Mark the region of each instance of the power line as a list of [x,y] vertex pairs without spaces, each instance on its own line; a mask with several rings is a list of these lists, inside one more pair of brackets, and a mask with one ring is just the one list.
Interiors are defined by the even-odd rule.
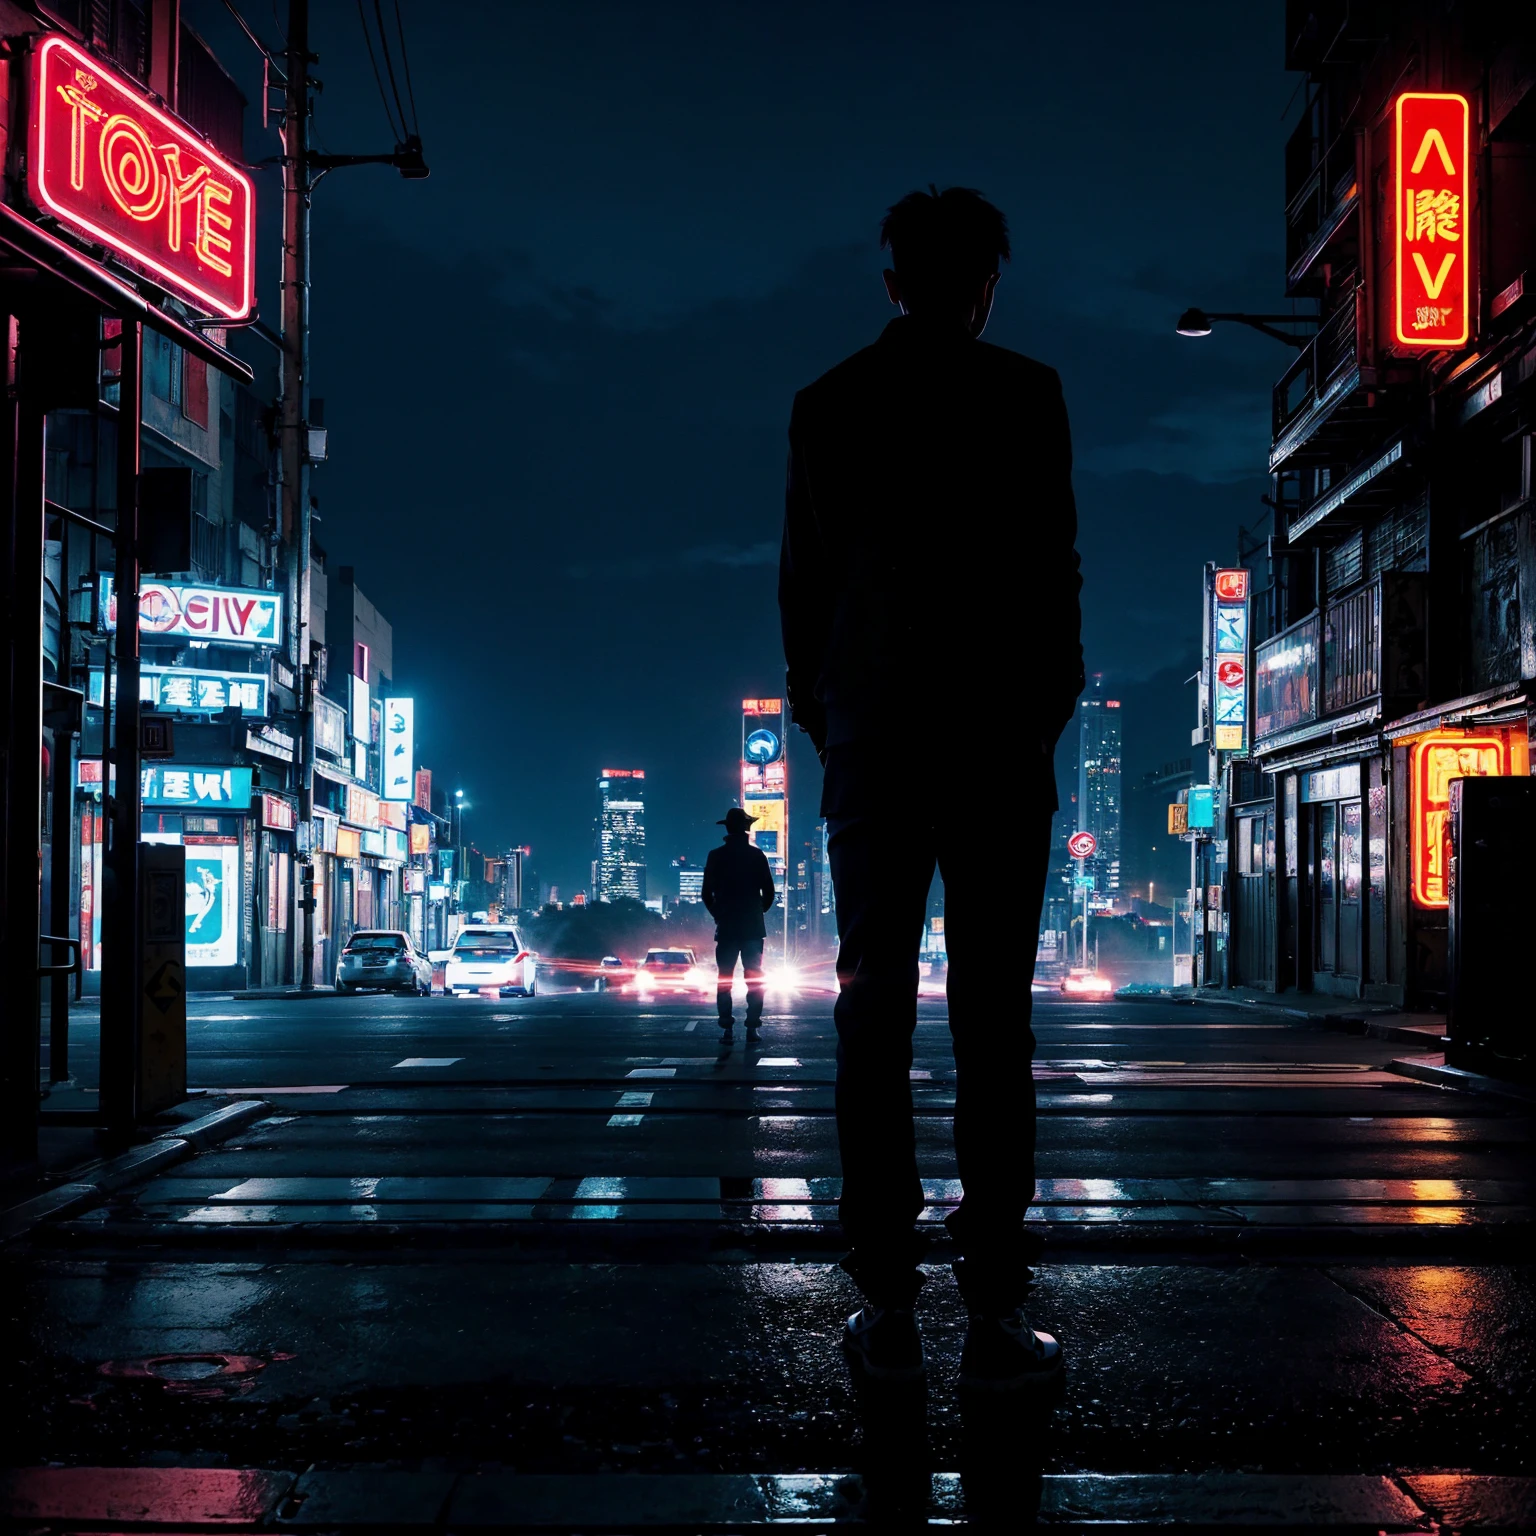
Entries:
[[403,114],[400,130],[396,129],[395,120],[383,84],[379,71],[371,34],[367,22],[362,0],[357,0],[359,18],[366,44],[369,58],[391,133],[397,143],[403,141],[405,137]]
[[399,0],[395,0],[395,10],[400,48],[411,111],[411,124],[413,132],[419,137],[419,120],[416,107],[406,44],[400,10]]
[[382,0],[374,0],[374,7],[379,29],[380,43],[384,58],[386,69],[402,125],[401,140],[406,138],[405,128],[406,116],[403,103],[395,76],[382,13]]

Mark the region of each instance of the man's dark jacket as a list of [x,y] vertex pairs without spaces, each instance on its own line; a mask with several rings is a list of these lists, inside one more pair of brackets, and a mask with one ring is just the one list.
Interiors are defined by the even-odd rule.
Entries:
[[[912,732],[952,752],[973,752],[993,763],[1002,744],[1055,743],[1084,686],[1070,434],[1058,375],[1040,362],[972,338],[964,329],[904,316],[889,323],[881,337],[796,395],[793,411],[779,593],[792,718],[809,732],[818,749],[860,740],[899,748]],[[1049,757],[1036,749],[1018,768],[1040,771],[1039,791],[1055,804]]]
[[743,833],[728,833],[723,843],[711,850],[706,859],[701,890],[703,904],[716,921],[718,940],[745,941],[766,938],[764,914],[774,904],[775,890],[766,855]]

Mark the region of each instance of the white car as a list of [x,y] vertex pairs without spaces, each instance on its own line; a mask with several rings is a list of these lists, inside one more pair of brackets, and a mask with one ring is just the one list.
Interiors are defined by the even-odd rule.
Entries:
[[525,945],[516,927],[509,924],[478,924],[461,928],[447,954],[444,973],[444,990],[447,995],[473,995],[482,990],[494,990],[500,995],[536,996],[536,957]]

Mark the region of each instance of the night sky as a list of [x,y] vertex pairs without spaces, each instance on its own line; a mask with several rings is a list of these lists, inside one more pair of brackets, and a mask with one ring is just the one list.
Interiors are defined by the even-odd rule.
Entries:
[[[986,337],[1058,367],[1074,425],[1088,662],[1124,700],[1127,777],[1189,751],[1201,562],[1235,557],[1236,529],[1261,515],[1270,390],[1287,350],[1239,327],[1195,343],[1172,333],[1181,308],[1278,310],[1283,279],[1282,146],[1299,104],[1282,66],[1280,5],[685,4],[430,4],[402,0],[416,102],[431,180],[409,183],[385,167],[337,171],[316,191],[314,223],[313,393],[324,397],[331,459],[313,478],[330,567],[346,564],[394,626],[397,689],[416,696],[422,757],[442,785],[465,789],[468,832],[484,848],[531,843],[540,875],[569,891],[587,884],[596,771],[605,765],[646,769],[652,891],[677,852],[701,858],[734,791],[741,697],[782,692],[775,589],[787,418],[793,391],[875,336],[892,313],[879,281],[878,219],[896,197],[928,182],[977,186],[1009,215],[1015,247]],[[315,0],[318,146],[337,153],[393,147],[352,3]],[[260,120],[260,60],[216,0],[186,0],[185,13],[247,90],[249,159],[277,153]],[[939,700],[913,699],[912,730],[940,730],[959,750],[1027,714],[1035,658],[1021,654],[997,679],[997,719],[957,722]],[[808,835],[820,778],[802,737],[790,768],[796,834]],[[275,223],[263,254],[262,317],[277,324]],[[245,0],[249,21],[275,44],[273,9]],[[275,215],[280,183],[269,168],[257,191]]]

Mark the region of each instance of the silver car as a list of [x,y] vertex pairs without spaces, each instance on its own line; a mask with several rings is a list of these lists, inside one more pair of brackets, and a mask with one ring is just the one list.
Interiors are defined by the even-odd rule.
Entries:
[[335,982],[338,993],[351,993],[367,988],[427,995],[431,993],[432,969],[430,961],[418,950],[407,932],[391,930],[358,930],[348,941],[338,961]]

